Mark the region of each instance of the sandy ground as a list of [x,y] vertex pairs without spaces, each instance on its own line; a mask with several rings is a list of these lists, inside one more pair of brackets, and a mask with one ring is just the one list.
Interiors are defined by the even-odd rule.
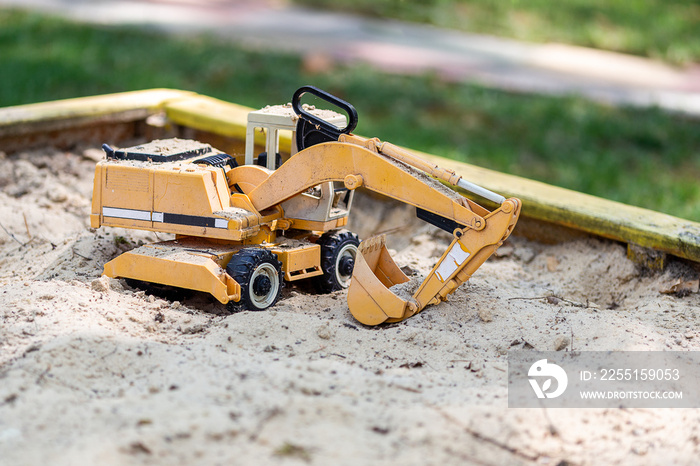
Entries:
[[[693,350],[700,349],[698,293],[682,297],[659,293],[680,278],[697,279],[697,272],[686,264],[673,262],[663,274],[643,275],[627,260],[623,245],[592,238],[551,246],[513,238],[446,302],[402,323],[371,328],[356,323],[348,312],[343,292],[318,296],[302,285],[286,287],[281,301],[272,311],[230,313],[208,296],[194,296],[175,302],[157,298],[100,275],[103,263],[141,242],[158,239],[153,234],[112,229],[90,230],[88,218],[94,160],[101,152],[91,147],[66,154],[52,149],[0,157],[0,297],[0,465],[233,464],[564,464],[694,463],[700,455],[700,410],[507,409],[506,383],[508,350]],[[425,225],[399,229],[391,238],[397,262],[425,274],[448,245],[448,237]],[[375,214],[353,218],[360,234],[407,224],[406,210],[358,199],[357,208]]]

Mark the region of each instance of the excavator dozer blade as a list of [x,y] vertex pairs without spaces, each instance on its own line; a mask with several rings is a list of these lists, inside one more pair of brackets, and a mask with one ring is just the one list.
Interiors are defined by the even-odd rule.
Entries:
[[410,305],[389,290],[392,286],[407,282],[409,279],[394,262],[385,246],[385,236],[381,235],[364,240],[359,246],[352,277],[348,292],[348,306],[355,319],[366,325],[377,325],[391,319],[399,319],[405,314],[405,308]]
[[[348,292],[348,306],[353,316],[360,322],[366,325],[375,325],[401,321],[419,312],[428,305],[440,303],[461,284],[468,280],[471,276],[495,251],[511,233],[518,219],[521,205],[519,200],[512,198],[505,201],[500,207],[485,217],[486,227],[480,231],[465,229],[456,233],[451,245],[412,296],[402,299],[389,288],[408,282],[408,278],[395,263],[386,249],[384,236],[373,237],[362,242],[359,247],[352,279]],[[416,289],[409,285],[393,289],[403,295],[409,289]]]

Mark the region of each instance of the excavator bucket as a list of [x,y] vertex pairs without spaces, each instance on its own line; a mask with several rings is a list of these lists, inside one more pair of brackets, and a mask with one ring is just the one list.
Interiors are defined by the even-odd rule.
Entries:
[[367,325],[376,325],[384,322],[390,318],[399,318],[403,316],[407,303],[392,292],[389,288],[409,281],[409,279],[394,262],[385,246],[385,235],[368,238],[360,244],[354,266],[352,279],[348,293],[348,306],[353,316],[360,322]]
[[[511,233],[519,216],[521,204],[518,199],[511,198],[504,201],[501,207],[485,216],[486,226],[479,231],[467,227],[455,230],[453,241],[423,282],[414,286],[389,255],[383,235],[367,239],[360,244],[348,293],[348,306],[355,319],[366,325],[375,325],[401,321],[419,312],[428,305],[438,303],[447,299],[447,295],[455,291],[458,286],[468,280],[471,276],[495,251]],[[414,289],[413,296],[406,296]]]

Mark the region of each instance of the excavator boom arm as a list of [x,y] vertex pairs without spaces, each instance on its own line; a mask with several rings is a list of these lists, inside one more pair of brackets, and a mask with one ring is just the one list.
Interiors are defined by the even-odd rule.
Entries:
[[421,172],[393,158],[384,156],[366,148],[352,143],[331,142],[316,145],[301,151],[284,164],[248,194],[253,205],[258,211],[262,211],[323,182],[332,181],[344,182],[347,189],[354,189],[361,186],[455,222],[461,226],[479,230],[484,227],[484,221],[481,215],[487,211],[475,212],[463,197]]
[[[410,287],[410,280],[391,259],[382,237],[371,238],[360,244],[348,293],[348,307],[358,321],[370,325],[403,320],[419,312],[428,305],[439,303],[470,277],[494,252],[510,234],[519,216],[521,202],[517,199],[508,199],[465,181],[457,174],[428,163],[400,148],[374,139],[367,139],[344,133],[337,142],[321,143],[302,150],[263,181],[248,194],[253,205],[259,211],[280,203],[318,184],[329,181],[342,181],[349,190],[360,186],[417,207],[420,216],[442,226],[449,225],[454,236],[452,243],[423,282]],[[428,174],[486,197],[501,205],[492,212],[458,194],[432,178]],[[413,295],[402,296],[410,289]]]

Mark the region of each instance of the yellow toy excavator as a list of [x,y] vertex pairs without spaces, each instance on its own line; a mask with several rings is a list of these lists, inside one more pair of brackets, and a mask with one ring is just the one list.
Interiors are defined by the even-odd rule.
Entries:
[[[313,86],[305,86],[296,91],[290,105],[268,107],[249,113],[245,157],[236,158],[199,142],[177,139],[163,140],[119,150],[103,145],[107,158],[96,165],[91,218],[91,227],[112,226],[176,234],[174,240],[144,245],[123,254],[104,265],[104,275],[208,292],[223,304],[254,310],[263,310],[277,303],[284,281],[313,279],[321,293],[348,288],[348,307],[358,322],[368,325],[399,321],[445,299],[479,267],[509,236],[518,220],[521,204],[517,198],[507,199],[467,181],[452,171],[437,167],[396,146],[351,134],[357,123],[357,113],[350,104]],[[453,242],[412,296],[402,296],[410,281],[389,256],[383,236],[370,238],[360,243],[356,235],[345,229],[356,188],[362,187],[415,206],[419,217],[453,234]],[[462,188],[501,205],[492,212],[453,191],[437,180]],[[345,111],[346,115],[301,104],[301,97],[307,92]],[[279,155],[279,131],[293,131],[291,154]],[[254,133],[261,128],[266,134],[266,150],[255,157]]]

